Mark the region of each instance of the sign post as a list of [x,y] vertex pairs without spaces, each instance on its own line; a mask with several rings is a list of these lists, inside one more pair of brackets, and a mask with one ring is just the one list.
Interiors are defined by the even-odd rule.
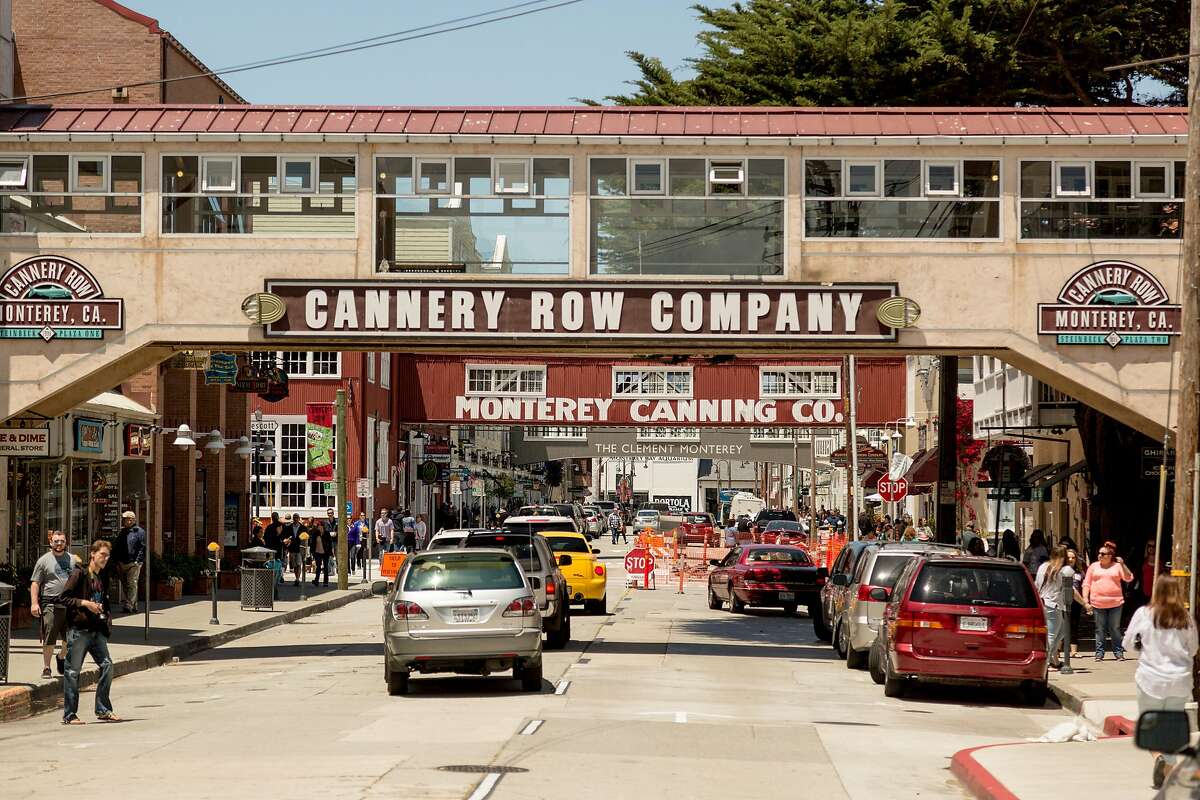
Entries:
[[879,479],[877,487],[878,493],[883,501],[891,503],[896,503],[901,501],[908,495],[908,481],[904,478],[892,478],[885,476]]

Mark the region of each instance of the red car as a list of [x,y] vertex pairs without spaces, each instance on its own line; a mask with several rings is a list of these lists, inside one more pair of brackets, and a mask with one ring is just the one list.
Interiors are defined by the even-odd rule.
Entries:
[[719,546],[720,542],[711,514],[704,512],[684,513],[682,524],[675,530],[681,544],[687,545],[694,544],[706,544],[711,547]]
[[820,615],[820,591],[826,580],[827,569],[815,565],[806,551],[798,547],[779,545],[750,545],[735,546],[723,559],[709,562],[715,567],[708,575],[708,590],[709,608],[717,610],[727,601],[731,612],[740,613],[748,606],[781,607],[788,614],[794,613],[799,606],[806,606],[815,622]]
[[869,590],[873,600],[887,601],[880,631],[869,657],[872,678],[883,686],[888,697],[901,697],[911,681],[1017,687],[1030,705],[1042,705],[1047,693],[1047,632],[1042,603],[1030,577],[1019,563],[1001,559],[928,553],[914,557],[895,582],[893,591],[878,586]]
[[764,508],[759,511],[751,523],[751,530],[752,540],[756,543],[765,543],[763,536],[769,524],[774,521],[796,521],[796,515],[789,509],[770,509]]
[[793,545],[807,548],[808,536],[805,524],[801,522],[786,520],[773,520],[768,522],[760,537],[763,544],[782,544]]

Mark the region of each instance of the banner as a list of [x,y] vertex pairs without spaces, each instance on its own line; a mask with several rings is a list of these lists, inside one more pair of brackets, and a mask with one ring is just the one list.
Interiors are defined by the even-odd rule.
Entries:
[[334,454],[333,405],[328,403],[307,403],[306,408],[307,480],[329,481],[334,479]]

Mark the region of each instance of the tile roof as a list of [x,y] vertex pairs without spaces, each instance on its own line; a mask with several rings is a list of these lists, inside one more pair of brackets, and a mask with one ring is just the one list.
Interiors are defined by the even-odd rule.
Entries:
[[990,136],[1181,136],[1187,134],[1187,117],[1184,108],[1106,107],[1020,108],[883,108],[541,107],[360,107],[244,105],[120,105],[67,105],[49,106],[0,106],[0,134],[230,134],[327,135],[343,134],[612,137],[961,137]]

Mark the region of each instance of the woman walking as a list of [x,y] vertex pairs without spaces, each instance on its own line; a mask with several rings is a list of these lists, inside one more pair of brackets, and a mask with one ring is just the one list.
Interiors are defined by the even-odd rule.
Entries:
[[[1068,643],[1072,657],[1076,657],[1078,653],[1078,643],[1080,639],[1080,627],[1081,613],[1085,606],[1082,594],[1082,586],[1086,565],[1082,564],[1075,549],[1071,546],[1063,544],[1067,549],[1067,558],[1066,565],[1070,567],[1074,573],[1072,596],[1069,613],[1070,629],[1070,639]],[[1089,616],[1092,612],[1089,606],[1088,610]]]
[[1021,557],[1021,562],[1032,577],[1036,575],[1038,570],[1042,563],[1046,562],[1049,557],[1049,552],[1044,534],[1040,529],[1035,529],[1030,536],[1029,544]]
[[1116,545],[1108,540],[1098,550],[1098,560],[1089,566],[1083,582],[1083,594],[1085,606],[1094,609],[1096,633],[1095,638],[1095,661],[1103,661],[1106,639],[1117,661],[1125,660],[1123,645],[1120,632],[1120,623],[1124,598],[1122,583],[1130,583],[1135,578],[1122,559],[1116,556]]
[[[1069,649],[1069,644],[1066,640],[1067,610],[1073,600],[1075,571],[1067,564],[1067,550],[1059,544],[1051,550],[1049,559],[1038,568],[1035,584],[1042,599],[1047,625],[1047,653],[1051,661],[1051,667],[1057,669],[1061,667],[1060,648],[1065,645]],[[1063,672],[1067,673],[1067,668],[1063,668]]]
[[[1198,644],[1196,627],[1185,606],[1182,584],[1171,576],[1157,576],[1151,602],[1135,611],[1124,637],[1124,648],[1141,649],[1134,678],[1137,688],[1139,716],[1149,710],[1184,711],[1192,696],[1192,667]],[[1168,757],[1157,754],[1153,774],[1154,789],[1161,788],[1169,766]]]

